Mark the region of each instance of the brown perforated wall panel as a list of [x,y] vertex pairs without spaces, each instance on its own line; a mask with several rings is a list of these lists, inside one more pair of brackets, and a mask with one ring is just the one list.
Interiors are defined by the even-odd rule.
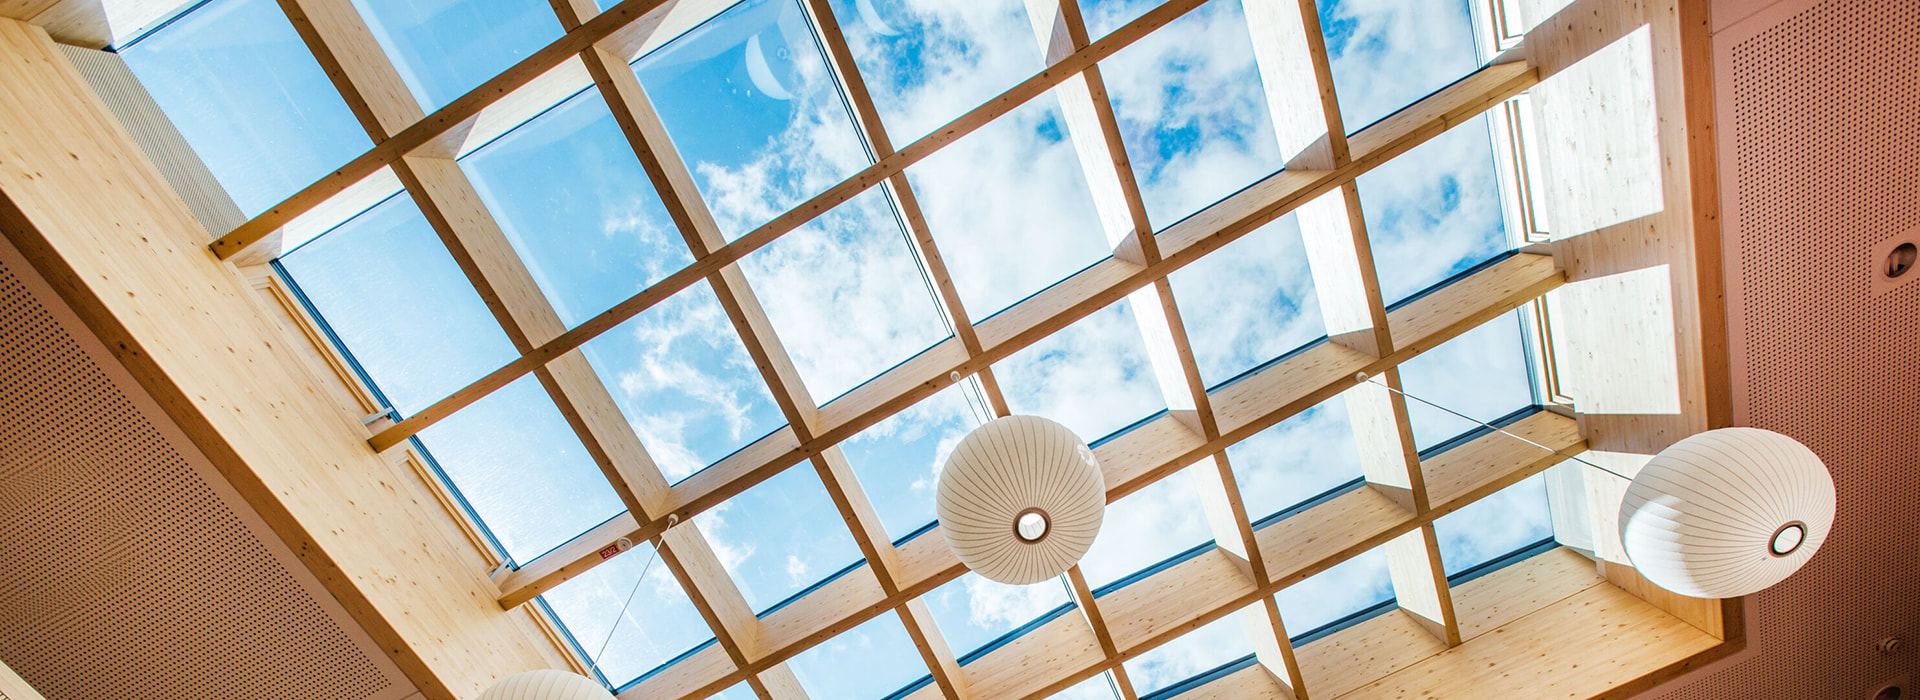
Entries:
[[311,698],[388,700],[413,695],[413,688],[194,449],[155,406],[112,359],[9,248],[0,249],[0,459],[0,657],[44,694],[58,700]]
[[[1741,16],[1713,35],[1726,256],[1733,337],[1736,421],[1789,434],[1810,445],[1831,466],[1840,498],[1834,534],[1804,571],[1748,601],[1749,650],[1647,695],[1666,699],[1777,698],[1869,700],[1882,682],[1913,677],[1920,632],[1920,438],[1920,282],[1875,295],[1873,247],[1920,224],[1920,4],[1907,0],[1785,0],[1757,10],[1750,3],[1716,2],[1715,13]],[[1873,645],[1890,635],[1906,638],[1903,652],[1883,656]],[[1904,698],[1920,697],[1920,689],[1908,685]]]

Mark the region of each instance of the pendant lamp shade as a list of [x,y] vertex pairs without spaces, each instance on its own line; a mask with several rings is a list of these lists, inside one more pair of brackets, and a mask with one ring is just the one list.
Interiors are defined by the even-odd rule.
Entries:
[[1009,416],[990,421],[967,435],[951,452],[939,476],[937,499],[938,519],[948,545],[969,569],[989,579],[1006,584],[1032,584],[1058,576],[1074,565],[1090,548],[1101,525],[1106,500],[1104,480],[1089,446],[1069,429],[1054,421],[1032,416]]
[[499,681],[481,694],[478,700],[613,700],[614,696],[598,683],[578,674],[556,670],[535,670],[517,674]]
[[1835,488],[1828,470],[1811,450],[1789,437],[1763,429],[1731,428],[1703,432],[1680,441],[1655,456],[1634,478],[1621,505],[1618,522],[1625,553],[1642,576],[1664,589],[1687,596],[1718,599],[1743,596],[1775,585],[1805,564],[1826,539],[1836,511]]

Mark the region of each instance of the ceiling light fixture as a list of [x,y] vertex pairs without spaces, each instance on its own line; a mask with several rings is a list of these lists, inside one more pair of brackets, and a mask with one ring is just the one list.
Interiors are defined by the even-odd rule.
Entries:
[[1739,427],[1705,431],[1676,442],[1650,459],[1631,479],[1609,469],[1387,385],[1360,373],[1355,380],[1369,383],[1631,482],[1621,503],[1617,521],[1622,547],[1642,577],[1668,591],[1696,598],[1734,598],[1774,586],[1806,564],[1828,536],[1834,516],[1837,496],[1830,472],[1810,449],[1785,435],[1763,429]]
[[997,582],[1022,585],[1040,582],[1064,574],[1089,550],[1100,528],[1106,499],[1104,480],[1089,446],[1065,426],[1045,418],[1020,415],[993,419],[972,431],[956,445],[942,469],[937,488],[937,509],[940,526],[950,548],[968,569]]

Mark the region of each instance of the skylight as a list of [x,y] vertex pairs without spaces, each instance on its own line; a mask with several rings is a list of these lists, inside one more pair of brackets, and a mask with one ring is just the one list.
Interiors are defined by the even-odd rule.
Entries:
[[[1164,232],[1285,168],[1274,114],[1299,105],[1321,119],[1317,94],[1268,96],[1244,3],[1212,0],[1100,62],[1106,103],[1049,90],[924,157],[877,187],[806,210],[803,204],[1043,70],[1046,56],[1024,3],[888,0],[745,0],[631,63],[639,96],[585,83],[458,162],[561,327],[576,328],[791,211],[807,214],[786,233],[730,262],[725,285],[706,275],[588,341],[579,352],[676,498],[792,449],[874,405],[882,416],[833,436],[851,479],[815,448],[696,508],[689,527],[726,575],[694,586],[647,542],[543,592],[539,601],[614,689],[675,670],[676,662],[726,641],[699,611],[715,595],[742,601],[757,620],[773,620],[817,591],[851,591],[903,564],[862,553],[938,547],[933,497],[939,466],[958,439],[1003,408],[1056,419],[1104,451],[1149,424],[1210,454],[1133,480],[1110,504],[1102,534],[1077,571],[1094,594],[1089,603],[1063,581],[1004,587],[968,572],[923,589],[924,621],[899,603],[796,646],[781,664],[812,697],[875,700],[935,680],[913,637],[931,629],[963,665],[1062,619],[1079,624],[1130,584],[1240,543],[1207,516],[1222,505],[1205,478],[1223,453],[1249,525],[1266,529],[1366,487],[1350,401],[1324,393],[1279,422],[1236,434],[1194,418],[1190,379],[1218,395],[1295,357],[1338,351],[1320,286],[1301,217],[1285,214],[1171,272],[1164,292],[1101,297],[1060,327],[1012,342],[959,381],[903,382],[904,370],[1003,341],[982,330],[1032,309],[1077,274],[1137,254],[1115,245],[1135,224],[1096,191],[1114,164],[1081,156],[1087,148],[1121,147],[1149,227]],[[244,211],[257,214],[372,146],[286,20],[266,0],[213,0],[122,53]],[[415,415],[523,355],[414,198],[400,190],[278,259],[280,272],[400,419]],[[513,564],[524,567],[628,508],[556,399],[558,379],[526,375],[420,432],[412,446],[434,461]],[[1356,185],[1383,305],[1402,302],[1514,250],[1485,120],[1454,129],[1360,177]],[[1479,68],[1464,1],[1324,0],[1319,10],[1345,129],[1354,132]],[[562,34],[549,6],[524,0],[452,0],[428,5],[355,3],[415,97],[431,112]],[[1515,311],[1400,365],[1405,390],[1489,422],[1540,403],[1524,315]],[[1235,612],[1192,629],[1055,695],[1066,699],[1168,694],[1261,648]],[[1543,481],[1535,476],[1432,523],[1447,576],[1467,572],[1553,537]],[[1279,591],[1275,599],[1295,644],[1395,605],[1385,549],[1373,548]],[[661,191],[621,125],[634,99],[651,100],[666,136],[655,155],[691,178],[686,191]],[[1440,451],[1479,426],[1414,402],[1407,418],[1418,449]],[[1155,2],[1103,0],[1079,7],[1094,41],[1143,16]],[[858,75],[843,75],[821,23],[836,22]],[[1155,319],[1178,316],[1174,340],[1155,335]],[[1098,132],[1101,111],[1111,110],[1111,139]],[[754,697],[744,684],[716,697]]]

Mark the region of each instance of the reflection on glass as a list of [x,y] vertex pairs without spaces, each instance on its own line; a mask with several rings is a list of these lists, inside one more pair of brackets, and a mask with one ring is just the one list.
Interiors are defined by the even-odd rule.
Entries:
[[1051,696],[1049,700],[1119,700],[1120,695],[1110,673],[1100,674],[1079,683]]
[[282,266],[402,415],[411,414],[518,357],[517,352],[411,199],[403,192],[283,257]]
[[1229,614],[1125,662],[1127,674],[1137,693],[1144,696],[1200,674],[1238,660],[1252,653],[1254,648],[1248,636],[1247,627],[1237,614]]
[[1248,513],[1255,522],[1362,477],[1359,455],[1343,396],[1336,396],[1227,448],[1227,454]]
[[977,395],[971,394],[972,386],[950,387],[890,417],[843,442],[839,446],[873,504],[888,535],[896,541],[936,520],[935,495],[939,472],[952,448],[968,433],[990,415]]
[[[1098,589],[1213,539],[1197,487],[1185,473],[1162,479],[1108,505],[1097,540],[1080,563],[1089,586]],[[1202,463],[1198,468],[1213,469],[1212,463]]]
[[[587,654],[593,657],[600,672],[618,688],[713,637],[706,623],[666,566],[658,561],[649,543],[642,542],[626,553],[565,582],[544,594],[543,599]],[[631,595],[634,604],[626,604]]]
[[994,366],[995,376],[1013,413],[1047,417],[1064,425],[1090,444],[1166,408],[1129,302],[1124,299],[1022,349]]
[[788,664],[810,697],[855,700],[877,700],[928,674],[927,668],[900,619],[895,614],[884,614],[794,656]]
[[1319,13],[1344,124],[1351,133],[1470,73],[1479,65],[1466,4],[1463,0],[1319,0]]
[[813,470],[804,465],[787,469],[693,518],[754,611],[761,612],[856,561],[862,556],[822,483]]
[[1359,177],[1357,184],[1384,300],[1390,305],[1512,247],[1504,226],[1497,176],[1484,115],[1476,118]]
[[1325,325],[1295,217],[1289,215],[1268,224],[1238,240],[1174,272],[1169,278],[1203,382],[1212,387],[1325,335]]
[[422,431],[418,438],[513,559],[524,563],[623,512],[626,508],[537,379],[524,377]]
[[119,50],[122,58],[245,215],[257,215],[371,147],[371,141],[276,4],[268,0],[213,0],[139,41]]
[[832,8],[895,148],[916,140],[1042,70],[1041,53],[1027,12],[1020,0],[977,0],[959,3],[936,0],[833,0]]
[[1069,604],[1072,600],[1065,585],[1056,579],[1028,585],[1013,585],[998,583],[969,572],[925,595],[925,600],[937,625],[955,654],[963,658],[1005,635]]
[[637,73],[722,231],[731,240],[837,183],[871,162],[835,85],[808,22],[795,0],[747,0],[637,62]]
[[[402,416],[415,412],[519,355],[410,199],[401,194],[282,258],[282,267]],[[624,507],[536,378],[527,377],[513,383],[423,431],[418,438],[511,557],[524,562],[619,513]]]
[[629,297],[693,261],[689,250],[598,91],[589,89],[460,160],[489,209],[569,328]]
[[708,283],[702,280],[588,343],[582,350],[669,481],[676,482],[784,425],[780,411]]
[[1436,520],[1434,526],[1446,575],[1450,576],[1501,557],[1554,536],[1550,515],[1544,475],[1537,474]]
[[[1534,405],[1534,394],[1520,327],[1519,311],[1493,320],[1401,365],[1402,388],[1409,393],[1484,422],[1493,422],[1513,412]],[[1417,447],[1424,449],[1478,427],[1478,424],[1410,399],[1407,411]]]
[[740,265],[815,403],[823,404],[949,336],[941,310],[901,227],[883,193],[873,189],[836,208],[747,257]]
[[911,183],[969,316],[976,322],[1110,255],[1111,251],[1095,210],[1093,200],[1073,146],[1064,130],[1056,100],[1049,92],[926,158],[907,170]]
[[563,32],[551,5],[537,0],[428,0],[405,2],[382,0],[353,0],[355,6],[426,113],[440,108],[560,37]]
[[1159,230],[1283,167],[1240,3],[1222,0],[1208,3],[1139,40],[1100,65],[1152,228]]
[[1282,590],[1275,597],[1288,633],[1296,639],[1312,634],[1326,626],[1377,604],[1394,599],[1384,550],[1375,549],[1365,552]]

